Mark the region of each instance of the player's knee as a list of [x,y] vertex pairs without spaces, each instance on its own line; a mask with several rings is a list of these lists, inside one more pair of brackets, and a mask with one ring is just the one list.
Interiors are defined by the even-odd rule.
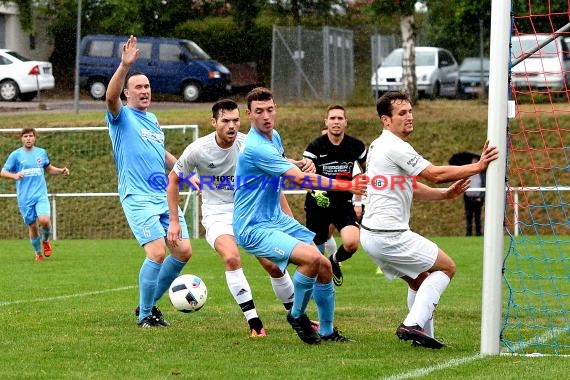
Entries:
[[447,274],[450,279],[452,279],[456,272],[456,266],[454,262],[452,261],[451,261],[447,268],[446,268],[442,271]]
[[241,260],[239,255],[230,254],[224,256],[224,263],[225,267],[229,270],[236,270],[240,268],[241,268]]
[[322,283],[328,283],[332,281],[332,268],[330,260],[329,260],[323,256],[322,255],[322,259],[320,261],[319,271],[317,277],[317,282]]
[[359,243],[358,240],[352,240],[345,243],[344,241],[343,244],[343,245],[345,249],[348,253],[353,254],[357,251],[359,247]]
[[184,262],[186,262],[190,260],[192,256],[192,250],[190,244],[188,240],[182,240],[176,248],[171,250],[171,254],[178,260]]

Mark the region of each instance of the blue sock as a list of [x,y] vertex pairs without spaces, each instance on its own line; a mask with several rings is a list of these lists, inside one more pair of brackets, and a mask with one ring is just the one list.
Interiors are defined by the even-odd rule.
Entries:
[[39,252],[40,253],[41,253],[40,242],[41,244],[41,239],[39,235],[34,238],[35,239],[30,239],[30,241],[33,247],[36,254]]
[[302,274],[296,270],[293,275],[294,297],[293,305],[290,312],[293,318],[299,318],[303,314],[305,314],[306,309],[311,297],[313,287],[316,281],[316,277],[312,278]]
[[161,268],[158,276],[158,280],[154,295],[154,303],[156,303],[168,289],[173,280],[177,277],[185,265],[186,263],[179,260],[175,258],[170,254],[164,261]]
[[313,297],[317,308],[319,319],[319,331],[320,335],[325,336],[329,335],[333,333],[334,314],[335,306],[335,291],[331,280],[328,284],[315,283],[313,290]]
[[50,235],[51,237],[52,232],[51,228],[48,229],[40,228],[40,234],[42,238],[42,241],[49,241]]
[[139,275],[140,308],[139,321],[150,315],[152,308],[154,305],[154,296],[157,286],[157,280],[160,272],[161,264],[146,258],[143,263],[140,270]]

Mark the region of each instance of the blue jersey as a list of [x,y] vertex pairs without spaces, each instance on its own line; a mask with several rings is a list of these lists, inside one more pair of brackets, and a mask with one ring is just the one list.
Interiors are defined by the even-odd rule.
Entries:
[[164,134],[155,115],[149,112],[142,112],[127,106],[122,106],[116,118],[107,110],[106,115],[118,176],[118,190],[121,201],[128,195],[135,195],[166,196],[165,154],[164,139]]
[[23,205],[36,203],[41,197],[47,197],[47,187],[44,175],[44,168],[51,165],[46,150],[38,147],[33,147],[32,150],[27,150],[21,147],[10,154],[3,168],[5,170],[12,173],[24,172],[24,177],[16,181],[16,190],[18,199],[18,203]]
[[238,244],[243,246],[246,233],[249,229],[261,223],[274,223],[279,224],[282,219],[291,219],[282,210],[280,204],[280,195],[281,191],[280,176],[295,166],[284,157],[284,150],[279,133],[274,130],[272,140],[267,139],[252,126],[244,142],[244,147],[238,158],[236,169],[236,186],[234,196],[234,231]]

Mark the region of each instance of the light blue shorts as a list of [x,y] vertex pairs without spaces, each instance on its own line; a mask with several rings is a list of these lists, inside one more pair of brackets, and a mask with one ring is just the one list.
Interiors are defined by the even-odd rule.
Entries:
[[[136,239],[141,246],[147,243],[161,238],[165,238],[168,230],[169,222],[169,211],[166,197],[158,198],[156,196],[134,195],[128,195],[122,202],[123,209],[129,225]],[[189,239],[188,229],[184,217],[180,208],[178,209],[179,219],[183,239]]]
[[283,273],[287,267],[291,253],[294,248],[299,242],[303,242],[307,244],[312,244],[315,234],[302,225],[293,218],[289,218],[278,223],[260,223],[249,229],[238,240],[241,246],[249,253],[257,257],[267,258],[278,266]]
[[30,225],[36,221],[38,216],[45,216],[50,217],[51,214],[50,209],[50,204],[47,196],[41,198],[37,201],[33,203],[23,204],[18,204],[19,209],[22,216],[26,225]]

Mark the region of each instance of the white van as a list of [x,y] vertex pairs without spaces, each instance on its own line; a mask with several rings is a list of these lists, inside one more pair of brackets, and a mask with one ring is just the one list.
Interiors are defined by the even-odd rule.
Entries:
[[[556,38],[524,60],[511,68],[511,82],[518,90],[533,89],[545,89],[558,90],[565,89],[565,84],[568,75],[566,71],[570,69],[570,58],[566,44],[562,38]],[[537,50],[538,46],[552,36],[547,34],[513,36],[511,39],[511,62],[532,51]]]
[[[458,76],[459,70],[458,63],[450,52],[444,49],[435,47],[414,47],[415,54],[416,74],[418,95],[421,97],[435,98],[441,96],[456,97],[458,92]],[[402,73],[403,49],[399,48],[392,51],[378,68],[371,78],[371,84],[373,96],[378,97],[386,91],[403,90]]]

